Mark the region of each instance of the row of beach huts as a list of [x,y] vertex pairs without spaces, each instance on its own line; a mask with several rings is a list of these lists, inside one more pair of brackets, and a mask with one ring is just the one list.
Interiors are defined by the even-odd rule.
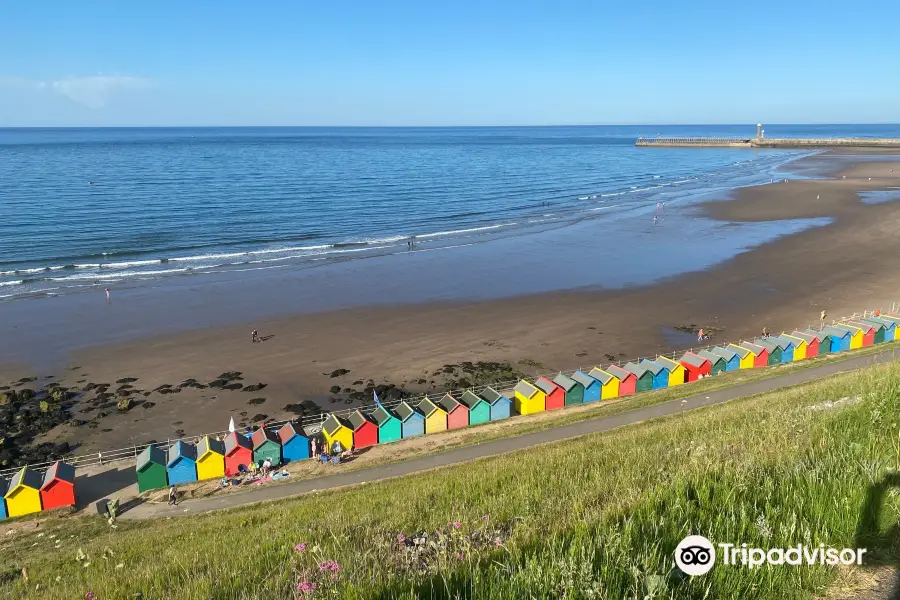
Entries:
[[[488,387],[479,392],[445,393],[439,400],[426,396],[413,405],[406,400],[390,408],[378,403],[368,409],[358,409],[346,416],[331,414],[323,421],[321,433],[327,448],[357,449],[508,418],[514,414],[524,415],[631,395],[640,392],[672,387],[731,371],[771,366],[893,341],[900,315],[876,313],[872,316],[823,327],[687,352],[677,359],[664,356],[600,368],[519,382],[509,394]],[[194,444],[179,440],[166,449],[148,445],[137,457],[136,468],[139,492],[199,481],[234,476],[268,459],[274,466],[311,458],[311,435],[294,422],[276,428],[263,426],[251,433],[229,432],[223,440],[207,435]],[[25,466],[9,482],[0,480],[0,518],[13,517],[75,504],[75,468],[63,462],[57,462],[43,475]]]
[[[900,315],[880,315],[814,329],[799,331],[685,353],[678,360],[664,356],[600,368],[531,381],[521,380],[508,395],[489,387],[477,393],[471,390],[459,394],[447,393],[437,400],[426,396],[414,405],[405,401],[390,409],[378,402],[368,410],[358,409],[347,416],[330,414],[322,424],[322,435],[329,450],[337,442],[342,450],[357,449],[508,418],[513,414],[525,415],[676,386],[730,371],[771,366],[859,348],[893,340]],[[178,441],[166,451],[159,447],[148,447],[137,458],[137,478],[141,492],[167,486],[235,475],[246,470],[251,462],[258,464],[268,459],[275,465],[310,458],[310,437],[298,425],[287,423],[277,429],[262,427],[251,434],[230,433],[221,441],[207,435],[197,445]]]

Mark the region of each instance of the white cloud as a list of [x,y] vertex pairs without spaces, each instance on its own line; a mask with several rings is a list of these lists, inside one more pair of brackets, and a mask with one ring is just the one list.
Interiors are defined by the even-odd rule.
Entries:
[[33,80],[15,77],[0,77],[0,87],[33,89],[40,91],[51,91],[92,109],[104,108],[116,94],[143,89],[150,86],[151,82],[144,78],[129,76],[99,74],[92,76],[72,76],[50,81]]

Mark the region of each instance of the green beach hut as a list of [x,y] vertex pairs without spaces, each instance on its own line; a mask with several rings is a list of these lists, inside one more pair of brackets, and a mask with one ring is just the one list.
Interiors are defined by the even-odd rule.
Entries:
[[402,439],[402,423],[395,415],[379,403],[371,416],[375,421],[378,427],[378,443],[381,444],[392,442]]
[[565,398],[564,402],[565,406],[582,404],[584,399],[584,387],[582,384],[568,376],[560,373],[552,381],[565,390]]
[[781,346],[774,342],[761,338],[753,341],[753,343],[768,350],[768,357],[767,364],[771,366],[783,363],[783,351]]
[[623,367],[623,369],[635,375],[636,381],[635,392],[648,391],[652,389],[653,381],[653,373],[643,366],[628,361]]
[[273,466],[281,464],[282,460],[282,449],[280,440],[274,431],[265,427],[261,427],[251,435],[251,442],[253,450],[253,461],[259,465],[264,460],[269,459]]
[[697,354],[710,361],[711,367],[710,374],[714,376],[726,371],[726,361],[723,356],[707,350],[699,350]]
[[137,456],[136,467],[139,493],[156,489],[164,488],[168,485],[166,453],[160,448],[156,446],[148,446]]
[[474,425],[490,421],[490,405],[487,401],[475,394],[471,390],[466,390],[460,398],[459,402],[467,407],[469,411],[469,421],[470,425]]

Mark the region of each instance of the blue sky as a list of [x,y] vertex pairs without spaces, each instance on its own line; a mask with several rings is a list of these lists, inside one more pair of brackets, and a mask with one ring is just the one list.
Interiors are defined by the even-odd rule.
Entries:
[[420,0],[251,2],[219,1],[5,0],[0,19],[0,126],[163,125],[494,125],[696,123],[766,123],[900,122],[900,46],[896,42],[900,2],[852,3],[760,0],[756,2],[582,1],[533,2],[524,0],[429,2]]

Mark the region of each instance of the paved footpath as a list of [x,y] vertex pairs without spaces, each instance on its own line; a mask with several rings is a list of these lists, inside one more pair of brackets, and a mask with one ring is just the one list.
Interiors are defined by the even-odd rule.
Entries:
[[134,519],[188,515],[229,508],[345,486],[361,484],[403,476],[436,468],[517,451],[539,445],[608,430],[686,411],[797,385],[835,374],[896,360],[897,349],[886,352],[831,362],[779,376],[724,388],[706,393],[666,402],[610,416],[605,416],[518,436],[499,439],[454,449],[426,456],[368,468],[224,495],[185,501],[174,507],[161,504],[140,504],[121,514],[121,518]]

